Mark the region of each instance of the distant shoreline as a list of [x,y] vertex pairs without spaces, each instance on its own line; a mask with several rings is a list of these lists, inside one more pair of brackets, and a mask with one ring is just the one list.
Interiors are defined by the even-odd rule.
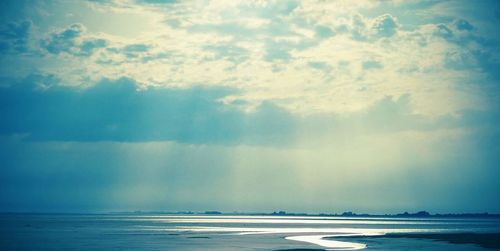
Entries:
[[182,215],[205,216],[277,216],[316,217],[338,217],[361,218],[365,217],[380,218],[483,218],[487,219],[492,218],[500,218],[500,214],[482,213],[457,213],[431,214],[425,211],[421,211],[416,213],[409,213],[407,212],[395,214],[360,214],[351,212],[337,213],[288,213],[284,211],[266,213],[229,212],[209,211],[202,212],[184,211],[175,212],[161,211],[129,211],[107,212],[30,212],[27,211],[23,212],[0,212],[0,214],[9,215],[20,214],[40,214],[53,215],[57,214],[61,215]]

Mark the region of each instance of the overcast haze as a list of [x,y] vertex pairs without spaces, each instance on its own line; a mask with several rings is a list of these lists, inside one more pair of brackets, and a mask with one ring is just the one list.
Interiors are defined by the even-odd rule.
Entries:
[[427,210],[433,212],[500,212],[500,32],[500,5],[498,1],[109,1],[1,1],[0,9],[0,211],[119,211],[128,210],[203,211],[207,210],[261,212],[280,210],[295,212],[335,212],[350,211],[376,213]]

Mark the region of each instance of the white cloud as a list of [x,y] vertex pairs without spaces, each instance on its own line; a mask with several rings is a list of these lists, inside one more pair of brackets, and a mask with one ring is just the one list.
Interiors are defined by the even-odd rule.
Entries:
[[[386,14],[370,17],[359,13],[377,8],[379,4],[373,1],[359,2],[303,2],[281,1],[272,2],[204,1],[185,2],[163,5],[140,5],[125,1],[113,1],[103,4],[89,2],[90,10],[99,13],[109,12],[113,15],[132,15],[149,18],[140,24],[141,32],[133,36],[114,35],[108,31],[134,25],[134,17],[129,21],[121,19],[123,23],[108,23],[106,29],[97,29],[94,24],[82,22],[88,31],[81,29],[75,38],[56,45],[51,39],[43,45],[54,54],[35,59],[37,70],[54,75],[64,84],[88,86],[103,78],[130,77],[146,87],[150,85],[187,88],[196,85],[217,85],[234,87],[242,90],[239,96],[229,97],[225,100],[245,100],[250,107],[263,101],[270,100],[291,111],[303,113],[320,112],[349,112],[362,109],[387,95],[400,96],[406,93],[413,94],[415,110],[430,116],[449,113],[468,107],[482,107],[476,90],[469,92],[477,87],[454,88],[462,83],[484,80],[484,74],[467,68],[475,60],[458,42],[465,40],[472,41],[470,33],[475,31],[469,22],[458,17],[447,24],[421,24],[412,29],[406,29],[397,16]],[[311,67],[310,62],[319,62],[328,67],[327,71]],[[318,26],[331,31],[325,36],[317,36]],[[381,67],[363,68],[363,62],[375,62]],[[470,42],[467,46],[483,49],[481,44]],[[142,50],[129,51],[132,45],[143,46]],[[97,48],[84,50],[83,45]],[[63,31],[51,34],[60,36]]]

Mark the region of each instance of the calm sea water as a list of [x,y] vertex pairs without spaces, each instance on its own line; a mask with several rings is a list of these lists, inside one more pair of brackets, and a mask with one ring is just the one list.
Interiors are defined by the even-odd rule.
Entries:
[[383,235],[387,233],[441,233],[445,232],[490,233],[500,233],[500,219],[442,219],[376,218],[316,217],[255,216],[156,215],[116,214],[93,215],[71,214],[1,214],[0,219],[0,250],[7,250],[268,250],[301,249],[344,250],[354,249],[379,250],[485,250],[478,246],[470,244],[454,244],[429,240],[377,238],[368,239],[362,236]]

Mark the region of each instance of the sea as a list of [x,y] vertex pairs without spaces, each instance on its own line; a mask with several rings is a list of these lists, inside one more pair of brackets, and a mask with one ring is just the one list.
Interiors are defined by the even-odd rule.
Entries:
[[141,213],[83,214],[29,214],[5,213],[0,215],[0,250],[178,250],[182,251],[203,250],[345,250],[486,250],[499,249],[500,218],[443,218],[365,217],[301,216],[242,215],[145,214]]

